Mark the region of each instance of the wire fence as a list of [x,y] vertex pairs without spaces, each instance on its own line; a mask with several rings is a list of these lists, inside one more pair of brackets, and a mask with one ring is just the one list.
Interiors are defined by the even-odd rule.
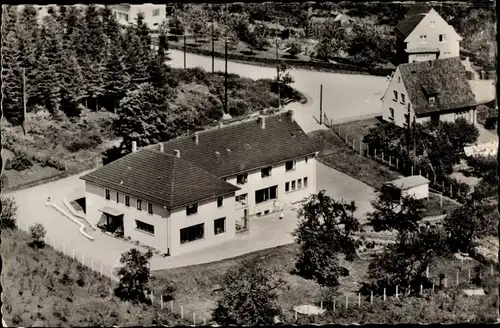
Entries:
[[[63,243],[57,243],[54,238],[45,237],[44,240],[45,245],[52,248],[65,256],[69,257],[73,260],[89,268],[93,271],[101,276],[105,276],[113,280],[113,281],[118,282],[119,278],[115,271],[115,268],[112,266],[103,262],[96,260],[86,254],[76,251],[73,247],[67,246]],[[29,228],[31,226],[24,225],[23,223],[18,221],[17,224],[17,229],[25,232],[29,234],[30,233]]]
[[348,131],[342,129],[342,125],[335,125],[331,119],[324,113],[324,124],[338,135],[344,142],[348,146],[360,155],[371,159],[390,168],[406,176],[420,175],[429,180],[429,186],[431,190],[437,193],[448,197],[458,202],[463,202],[465,198],[471,191],[470,187],[466,184],[445,176],[438,176],[428,169],[423,168],[414,162],[410,161],[401,154],[398,155],[393,152],[389,153],[381,149],[375,148],[364,142],[361,137],[354,135],[350,135]]

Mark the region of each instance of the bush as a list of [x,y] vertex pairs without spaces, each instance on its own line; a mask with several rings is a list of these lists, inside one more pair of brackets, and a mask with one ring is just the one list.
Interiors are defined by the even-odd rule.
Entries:
[[33,163],[31,159],[23,152],[17,152],[14,157],[11,161],[11,168],[17,171],[23,171],[32,167]]
[[4,169],[7,170],[11,170],[12,168],[12,162],[10,158],[7,158],[5,162],[5,166]]
[[46,231],[43,225],[39,223],[37,223],[29,227],[29,232],[33,240],[32,241],[31,246],[38,248],[43,247],[44,245],[44,240],[46,233]]
[[80,134],[76,134],[71,137],[73,137],[69,142],[65,144],[65,148],[72,152],[76,152],[80,150],[85,150],[94,148],[101,144],[103,140],[101,136],[95,132],[89,131],[85,131]]
[[8,188],[8,177],[5,175],[1,175],[0,178],[0,189],[3,190],[7,188]]
[[14,199],[10,197],[1,197],[1,226],[2,230],[7,228],[10,229],[14,229],[16,226],[16,221],[15,217],[17,212],[17,206]]

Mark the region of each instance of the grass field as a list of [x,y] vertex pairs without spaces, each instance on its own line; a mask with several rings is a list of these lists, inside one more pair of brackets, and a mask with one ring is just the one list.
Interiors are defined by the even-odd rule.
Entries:
[[[278,268],[289,285],[289,289],[281,293],[279,300],[285,313],[286,322],[290,323],[294,321],[294,306],[306,304],[320,304],[323,299],[320,287],[315,282],[304,279],[291,273],[294,267],[295,257],[300,249],[296,243],[284,246],[260,251],[235,258],[206,264],[175,269],[158,271],[154,272],[155,279],[153,283],[156,290],[160,290],[166,282],[173,283],[177,288],[174,297],[176,303],[183,306],[191,311],[195,311],[197,316],[209,318],[211,311],[216,305],[217,293],[213,292],[220,287],[221,278],[229,268],[238,264],[241,260],[252,257],[259,257],[268,265]],[[456,318],[461,318],[465,315],[472,315],[484,311],[484,307],[477,307],[478,301],[474,300],[470,301],[456,292],[455,281],[457,272],[459,272],[460,289],[470,285],[467,281],[468,270],[474,268],[475,262],[466,261],[462,270],[460,261],[453,258],[447,258],[435,261],[430,268],[431,277],[435,277],[436,281],[439,274],[444,273],[448,280],[449,291],[426,299],[415,297],[402,301],[391,300],[378,308],[380,318],[391,318],[392,311],[396,308],[400,312],[404,312],[409,322],[429,322],[430,316],[419,318],[420,312],[414,314],[412,306],[417,303],[421,306],[442,300],[446,306],[441,312],[446,313],[449,319],[453,317],[456,307],[453,299],[446,295],[455,294],[458,299],[457,304],[466,304],[466,313],[462,313]],[[350,276],[341,279],[341,285],[339,289],[338,306],[345,304],[345,294],[351,299],[352,304],[357,303],[357,292],[360,283],[364,281],[370,259],[358,259],[351,263],[346,263],[350,271]],[[343,323],[359,322],[359,311],[347,311],[341,315]],[[337,315],[330,314],[322,319],[317,317],[318,322],[325,323],[337,322]],[[373,308],[368,306],[364,311],[369,314],[374,312]],[[484,268],[482,277],[487,277],[489,273],[488,268]],[[392,318],[392,322],[405,322],[397,319]],[[488,290],[490,294],[494,292],[490,285]],[[487,295],[488,303],[493,296]],[[490,278],[485,284],[491,284]],[[365,321],[370,316],[365,314]],[[379,319],[375,322],[384,322]]]
[[65,326],[106,326],[117,325],[132,326],[153,325],[157,321],[167,325],[183,324],[181,320],[167,311],[162,311],[148,305],[136,305],[122,301],[115,296],[113,292],[115,285],[110,279],[101,276],[48,246],[38,250],[29,246],[31,239],[25,232],[5,229],[2,233],[1,251],[3,264],[1,281],[3,290],[2,296],[3,306],[2,310],[4,318],[9,325],[18,326],[31,326],[35,321],[40,320],[48,327]]

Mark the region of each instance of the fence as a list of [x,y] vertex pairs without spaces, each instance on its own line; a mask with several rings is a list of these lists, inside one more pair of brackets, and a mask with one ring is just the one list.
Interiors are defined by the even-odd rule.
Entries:
[[401,148],[401,155],[395,157],[394,153],[388,153],[376,148],[371,147],[367,144],[363,142],[361,138],[351,135],[347,132],[342,130],[341,125],[334,126],[333,120],[328,118],[324,113],[324,124],[331,129],[352,149],[363,156],[385,165],[394,170],[406,176],[411,175],[421,175],[428,179],[431,190],[442,195],[447,196],[455,201],[462,202],[470,190],[468,185],[459,182],[446,177],[438,176],[403,157]]
[[[85,254],[75,251],[75,249],[62,243],[57,243],[55,239],[46,237],[44,240],[46,247],[48,246],[77,262],[81,263],[80,264],[89,268],[93,271],[101,276],[105,276],[117,282],[119,279],[114,270],[114,267],[102,262],[90,258]],[[26,226],[19,221],[17,223],[17,229],[29,233],[29,226]]]
[[[487,276],[492,277],[497,275],[498,269],[495,265],[491,264],[485,271],[481,270],[477,273],[471,268],[464,269],[464,261],[462,258],[457,264],[457,270],[455,275],[451,277],[444,277],[440,279],[439,275],[431,276],[428,267],[425,274],[431,283],[426,285],[422,284],[416,288],[411,288],[407,286],[402,287],[397,285],[392,288],[385,288],[381,289],[382,295],[375,295],[372,290],[369,296],[358,293],[357,295],[340,295],[327,299],[322,299],[311,302],[314,306],[318,306],[323,311],[333,311],[334,313],[342,309],[346,310],[353,307],[360,308],[366,306],[373,306],[375,302],[386,302],[399,299],[406,296],[423,296],[433,294],[438,290],[445,290],[451,288],[457,288],[461,285],[466,289],[467,285],[472,284],[477,275],[481,279]],[[294,317],[293,320],[297,322],[298,318],[312,316],[311,312],[307,313],[299,313],[295,308],[293,312]],[[305,307],[310,311],[310,306]]]

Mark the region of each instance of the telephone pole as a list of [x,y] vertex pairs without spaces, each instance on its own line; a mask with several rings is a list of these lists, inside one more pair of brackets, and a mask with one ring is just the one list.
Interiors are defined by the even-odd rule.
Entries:
[[183,38],[184,44],[183,48],[184,52],[184,69],[186,69],[186,34],[185,32]]
[[322,102],[323,86],[321,83],[320,88],[320,125],[324,124],[323,123],[323,117]]
[[225,113],[227,114],[228,101],[227,82],[228,78],[227,65],[228,44],[228,41],[226,37],[225,40],[225,89],[224,87],[225,93]]
[[22,69],[23,77],[23,118],[22,127],[24,135],[26,135],[25,125],[26,117],[26,83],[25,72],[25,68]]
[[280,75],[279,64],[278,45],[278,40],[276,40],[276,53],[277,67],[276,65],[277,71],[277,83],[278,101],[278,109],[281,109],[281,104],[280,85]]
[[215,52],[214,45],[215,40],[214,31],[214,20],[212,16],[212,73],[214,73],[214,50]]

